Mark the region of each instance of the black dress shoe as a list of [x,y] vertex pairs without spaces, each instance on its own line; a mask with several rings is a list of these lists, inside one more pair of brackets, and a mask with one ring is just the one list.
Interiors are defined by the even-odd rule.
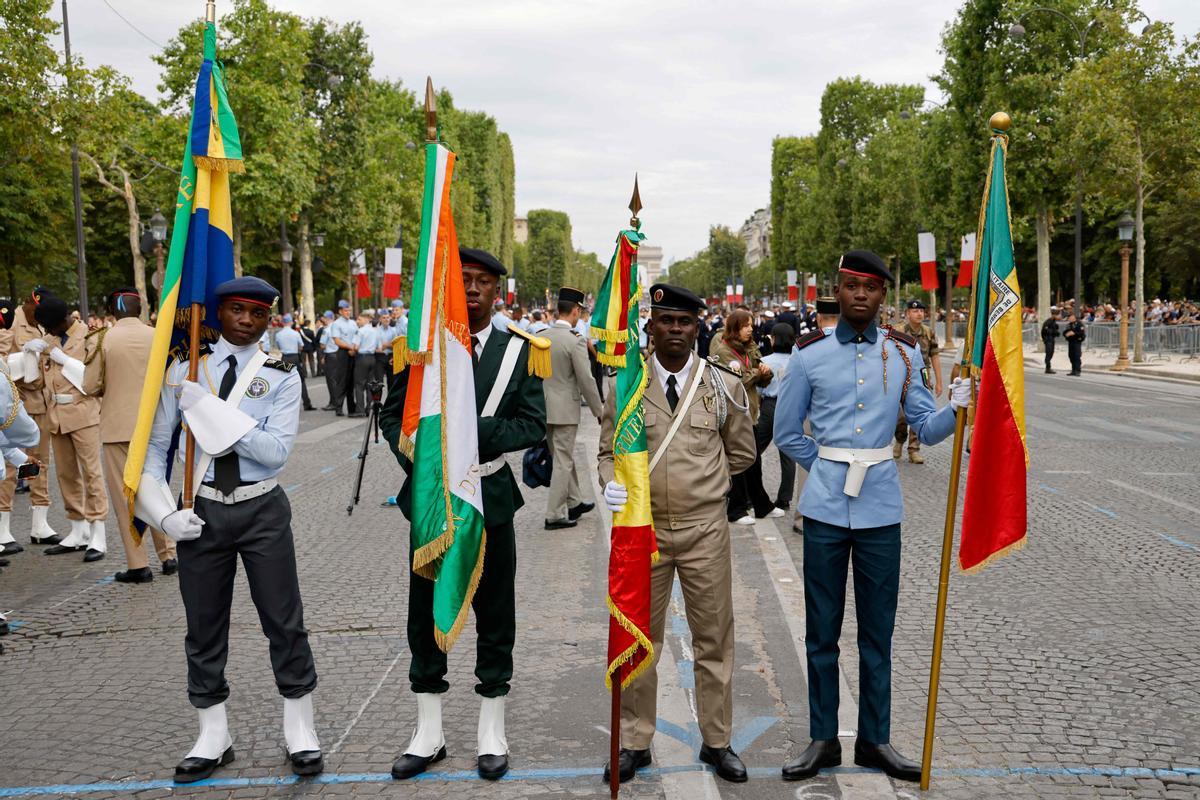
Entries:
[[162,575],[167,576],[174,575],[178,570],[178,563],[177,559],[168,559],[162,562]]
[[187,757],[175,767],[174,783],[191,783],[209,778],[217,767],[226,765],[232,762],[235,756],[232,746],[225,750],[219,758],[215,759],[196,757]]
[[700,750],[699,757],[701,761],[712,766],[718,776],[729,782],[739,783],[748,781],[748,774],[743,762],[730,747],[714,748],[704,744]]
[[1045,370],[1045,374],[1058,374],[1053,370],[1048,368]]
[[115,573],[114,578],[115,582],[128,583],[147,583],[153,581],[153,573],[149,566],[137,569],[131,569]]
[[323,758],[321,750],[308,750],[289,754],[293,774],[303,776],[319,774],[323,771]]
[[42,551],[47,555],[56,555],[82,551],[87,549],[85,545],[73,546],[67,546],[60,544],[56,544]]
[[314,406],[310,404],[305,406],[304,406],[303,410],[306,411],[312,411],[316,410],[315,406]]
[[32,545],[41,546],[56,545],[60,543],[62,539],[61,535],[57,534],[49,537],[39,538],[31,535],[30,540]]
[[872,744],[859,739],[855,745],[855,764],[864,767],[880,769],[893,779],[915,782],[919,781],[921,777],[921,768],[919,764],[902,756],[889,744]]
[[595,508],[595,504],[584,502],[568,510],[568,519],[573,520],[577,520],[583,515],[591,511]]
[[406,753],[394,762],[391,772],[393,778],[402,780],[414,777],[426,771],[429,766],[443,760],[448,756],[444,744],[432,757],[424,757]]
[[344,412],[339,409],[335,409],[335,416],[340,417],[341,417],[345,416]]
[[[651,762],[651,755],[649,749],[640,750],[621,748],[618,760],[618,777],[620,783],[625,783],[633,779],[637,769],[649,766]],[[610,782],[610,765],[605,765],[603,778],[605,783]]]
[[482,779],[495,781],[503,777],[509,771],[509,762],[507,754],[499,755],[486,754],[478,756],[477,765],[479,775]]
[[330,404],[321,408],[320,410],[325,411],[334,411],[339,409],[331,404]]
[[553,530],[577,527],[577,521],[572,519],[560,519],[556,520],[546,520],[543,527],[547,530]]
[[0,558],[0,567],[6,567],[10,565],[10,559]]
[[782,776],[784,781],[795,781],[807,779],[815,776],[821,768],[835,767],[840,765],[842,761],[842,755],[840,741],[834,738],[822,740],[812,740],[808,746],[797,759],[785,765],[782,770]]
[[105,552],[88,548],[85,553],[83,560],[85,563],[89,563],[101,560],[105,557]]
[[18,543],[14,541],[3,544],[3,549],[0,549],[0,555],[10,555],[22,552],[25,548]]

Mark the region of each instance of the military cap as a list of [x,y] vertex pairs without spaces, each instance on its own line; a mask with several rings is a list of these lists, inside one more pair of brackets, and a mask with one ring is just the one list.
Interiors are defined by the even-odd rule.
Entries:
[[345,299],[340,299],[337,304],[338,309],[347,309],[351,307],[351,305],[349,301]]
[[281,293],[263,279],[253,276],[244,276],[221,283],[217,286],[214,293],[220,301],[231,299],[243,300],[270,308]]
[[483,250],[459,246],[459,253],[462,266],[476,266],[499,276],[507,276],[507,270],[501,262],[493,255]]
[[816,310],[818,314],[827,315],[840,314],[840,307],[838,301],[832,297],[819,297],[816,302]]
[[700,297],[685,288],[660,283],[653,285],[650,289],[651,308],[663,310],[678,310],[698,313],[704,309],[704,302]]
[[335,316],[332,310],[327,310],[322,314],[323,318],[328,319],[333,319]]
[[54,293],[49,289],[41,285],[36,285],[31,292],[31,300],[36,304],[40,303],[44,298],[54,296]]
[[35,319],[38,324],[47,330],[57,327],[70,315],[70,309],[66,302],[52,295],[43,295],[34,312]]
[[291,314],[285,314],[282,318],[282,322],[286,325],[292,324],[293,318]]
[[907,302],[907,309],[911,310],[914,309],[927,310],[927,305],[918,299],[913,299]]
[[561,287],[558,293],[558,302],[562,302],[573,303],[581,307],[584,305],[585,295],[581,290],[568,287]]
[[404,305],[403,301],[399,299],[395,299],[391,301],[391,307],[394,308],[403,309]]
[[10,328],[15,318],[15,307],[11,298],[0,298],[0,328],[7,330]]
[[884,261],[874,252],[867,250],[850,250],[843,255],[839,263],[839,271],[862,277],[879,278],[889,285],[894,279]]

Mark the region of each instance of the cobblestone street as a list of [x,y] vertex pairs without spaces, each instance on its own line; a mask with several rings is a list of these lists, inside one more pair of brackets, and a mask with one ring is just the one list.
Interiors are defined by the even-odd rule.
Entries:
[[[48,557],[28,544],[29,499],[18,495],[11,529],[26,548],[0,576],[0,610],[11,609],[12,630],[0,660],[0,797],[281,797],[327,795],[418,797],[607,797],[600,773],[608,752],[609,698],[605,686],[607,522],[600,507],[572,530],[543,531],[546,490],[528,491],[518,519],[518,641],[507,725],[513,772],[494,786],[476,778],[473,623],[452,653],[444,719],[449,758],[412,783],[394,782],[388,771],[408,741],[416,718],[405,635],[408,529],[399,511],[380,504],[399,489],[402,474],[384,443],[371,448],[360,508],[346,517],[364,423],[306,411],[296,449],[280,481],[291,499],[302,590],[320,681],[314,699],[327,771],[313,781],[292,776],[283,748],[281,713],[264,638],[242,574],[238,577],[231,634],[228,707],[237,760],[206,782],[176,789],[171,769],[193,744],[196,717],[186,698],[183,610],[175,578],[159,575],[147,586],[112,582],[125,560],[111,515],[108,556],[90,565],[71,555]],[[1029,546],[975,575],[952,574],[931,798],[1200,798],[1200,407],[1200,386],[1098,375],[1052,376],[1030,368],[1025,389],[1031,453]],[[653,766],[621,790],[628,798],[915,798],[920,790],[850,764],[803,784],[783,784],[778,769],[808,743],[801,537],[793,532],[789,516],[732,530],[737,642],[733,745],[752,772],[747,785],[724,784],[698,762],[690,643],[677,586],[659,671],[661,696]],[[925,465],[899,464],[907,508],[900,604],[894,646],[893,744],[906,756],[920,758],[941,538],[951,446],[924,447]],[[852,747],[858,670],[853,609],[847,608],[843,637],[842,745]],[[582,426],[577,453],[591,464],[592,489],[598,428],[590,419]],[[775,449],[763,458],[768,492],[778,484]],[[325,404],[324,380],[310,380],[313,403]],[[49,520],[60,533],[68,527],[59,503]]]

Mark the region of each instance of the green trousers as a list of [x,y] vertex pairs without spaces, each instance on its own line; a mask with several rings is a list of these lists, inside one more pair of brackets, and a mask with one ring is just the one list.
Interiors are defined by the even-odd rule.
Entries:
[[[483,571],[472,605],[476,620],[477,648],[475,673],[478,680],[475,691],[483,697],[500,697],[508,694],[513,670],[513,650],[515,639],[515,586],[516,557],[514,528],[510,523],[487,528]],[[435,642],[433,618],[433,582],[411,572],[407,632],[411,654],[410,681],[413,693],[445,693],[450,686],[446,680],[447,658]]]

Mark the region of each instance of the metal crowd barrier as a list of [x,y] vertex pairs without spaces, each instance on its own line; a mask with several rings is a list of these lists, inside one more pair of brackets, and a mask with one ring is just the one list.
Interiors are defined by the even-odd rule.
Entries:
[[[1186,355],[1189,360],[1200,359],[1200,324],[1179,325],[1145,325],[1143,336],[1143,350],[1148,360],[1168,360],[1171,355]],[[1115,350],[1119,349],[1120,324],[1112,322],[1085,322],[1086,337],[1084,344],[1084,349]],[[1027,345],[1037,345],[1040,340],[1040,322],[1024,322],[1022,326],[1022,342]],[[965,338],[967,326],[966,322],[954,322],[954,337],[958,342]],[[1129,333],[1129,347],[1132,354],[1134,329],[1131,325]],[[944,323],[938,323],[938,336],[944,338]],[[1059,337],[1059,346],[1065,348],[1065,342]],[[1060,329],[1067,323],[1061,322]]]

